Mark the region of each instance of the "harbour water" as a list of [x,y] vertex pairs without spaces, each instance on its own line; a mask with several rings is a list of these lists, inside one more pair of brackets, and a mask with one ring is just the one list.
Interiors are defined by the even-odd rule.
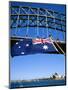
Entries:
[[41,81],[36,81],[24,82],[11,82],[10,84],[10,88],[19,88],[23,87],[21,88],[28,87],[37,87],[42,86],[40,87],[49,86],[54,86],[65,85],[66,83],[66,81],[64,80],[39,80]]

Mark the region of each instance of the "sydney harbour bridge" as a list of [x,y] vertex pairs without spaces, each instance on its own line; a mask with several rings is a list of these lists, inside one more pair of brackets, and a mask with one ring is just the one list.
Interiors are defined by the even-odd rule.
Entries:
[[36,38],[40,39],[41,38],[42,40],[46,38],[51,38],[55,46],[58,50],[59,55],[60,54],[64,54],[65,56],[66,50],[66,17],[65,13],[58,12],[53,10],[51,10],[44,8],[38,8],[26,6],[22,7],[24,6],[12,5],[11,5],[9,10],[10,18],[9,17],[10,21],[10,32],[11,48],[15,42],[23,39],[24,38],[34,39]]

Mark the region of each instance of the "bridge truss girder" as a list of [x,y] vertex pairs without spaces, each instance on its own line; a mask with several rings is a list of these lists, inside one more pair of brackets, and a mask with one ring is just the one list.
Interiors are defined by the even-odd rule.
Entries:
[[[66,18],[65,14],[59,13],[51,10],[40,8],[25,7],[19,6],[10,6],[10,28],[12,29],[13,28],[17,28],[15,29],[19,28],[23,28],[26,27],[28,31],[29,27],[37,27],[37,33],[38,31],[39,33],[39,29],[38,28],[42,27],[40,28],[46,28],[54,30],[63,32],[64,34],[66,31]],[[28,35],[28,32],[27,33]],[[38,33],[37,34],[38,36]]]

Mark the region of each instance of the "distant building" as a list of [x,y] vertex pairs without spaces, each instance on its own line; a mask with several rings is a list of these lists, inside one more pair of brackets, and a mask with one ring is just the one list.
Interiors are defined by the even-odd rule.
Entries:
[[54,79],[63,79],[63,76],[62,76],[57,73],[54,74],[49,78]]

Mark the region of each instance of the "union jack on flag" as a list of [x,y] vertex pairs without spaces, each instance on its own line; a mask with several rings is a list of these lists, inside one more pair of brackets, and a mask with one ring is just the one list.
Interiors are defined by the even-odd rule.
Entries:
[[43,44],[48,43],[52,43],[50,39],[49,38],[45,39],[39,38],[35,38],[37,39],[33,39],[33,44]]

